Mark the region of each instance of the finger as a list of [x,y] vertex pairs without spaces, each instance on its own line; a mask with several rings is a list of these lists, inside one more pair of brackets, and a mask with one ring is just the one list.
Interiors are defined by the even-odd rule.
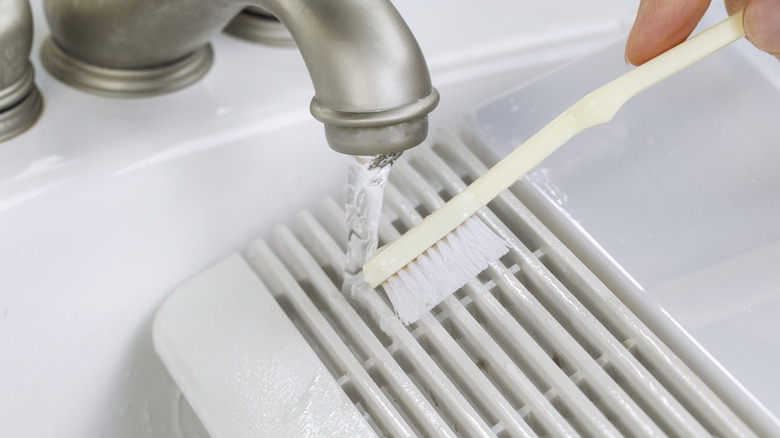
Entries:
[[626,60],[632,64],[639,65],[682,42],[690,35],[708,8],[711,0],[641,0],[636,20],[629,35],[626,46]]
[[743,21],[747,38],[758,48],[776,56],[780,55],[780,0],[750,0],[745,2],[744,16]]

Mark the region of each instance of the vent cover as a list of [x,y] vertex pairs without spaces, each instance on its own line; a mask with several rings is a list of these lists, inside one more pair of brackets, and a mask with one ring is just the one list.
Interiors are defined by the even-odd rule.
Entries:
[[[508,190],[477,214],[511,244],[511,251],[416,323],[406,327],[398,321],[382,292],[366,294],[351,302],[340,293],[346,237],[345,214],[339,202],[326,198],[315,214],[301,213],[294,225],[277,227],[268,242],[257,240],[247,250],[247,260],[347,394],[379,435],[396,436],[755,436],[751,429],[649,330]],[[380,233],[380,245],[393,240],[487,170],[457,137],[442,131],[433,142],[408,151],[395,165],[387,189]]]

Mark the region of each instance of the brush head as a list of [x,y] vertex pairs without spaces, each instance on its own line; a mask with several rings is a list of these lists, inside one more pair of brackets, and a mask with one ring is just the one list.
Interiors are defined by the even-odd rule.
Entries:
[[509,251],[506,242],[492,231],[478,217],[472,216],[462,224],[394,275],[388,278],[382,285],[400,320],[407,325],[416,321],[424,314],[457,290],[499,258]]

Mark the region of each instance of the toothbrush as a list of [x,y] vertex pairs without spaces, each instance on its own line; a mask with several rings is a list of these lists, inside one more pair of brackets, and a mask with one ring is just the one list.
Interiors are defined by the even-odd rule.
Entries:
[[373,288],[382,283],[400,319],[406,324],[412,323],[508,251],[506,243],[483,223],[474,214],[531,170],[563,144],[581,131],[610,121],[623,104],[638,93],[739,39],[744,36],[741,10],[727,19],[595,90],[572,106],[445,204],[397,240],[379,249],[363,268],[365,279]]

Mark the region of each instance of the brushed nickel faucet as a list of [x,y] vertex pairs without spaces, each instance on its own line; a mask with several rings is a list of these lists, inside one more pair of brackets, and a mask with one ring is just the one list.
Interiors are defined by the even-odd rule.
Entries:
[[324,123],[326,136],[331,148],[339,152],[356,155],[368,155],[398,152],[416,146],[426,138],[428,127],[427,115],[438,103],[438,92],[432,87],[427,65],[417,42],[406,24],[389,0],[224,0],[219,2],[204,0],[145,0],[123,1],[88,0],[45,0],[44,5],[52,34],[41,52],[43,64],[52,75],[69,84],[90,92],[112,96],[142,96],[169,92],[192,84],[207,72],[213,58],[209,40],[220,31],[245,7],[257,6],[277,17],[289,31],[302,54],[315,89],[310,109],[314,117]]
[[35,123],[40,116],[43,106],[41,96],[34,82],[34,70],[29,58],[32,44],[33,30],[33,22],[31,10],[27,0],[0,0],[0,141],[9,139],[23,132]]

